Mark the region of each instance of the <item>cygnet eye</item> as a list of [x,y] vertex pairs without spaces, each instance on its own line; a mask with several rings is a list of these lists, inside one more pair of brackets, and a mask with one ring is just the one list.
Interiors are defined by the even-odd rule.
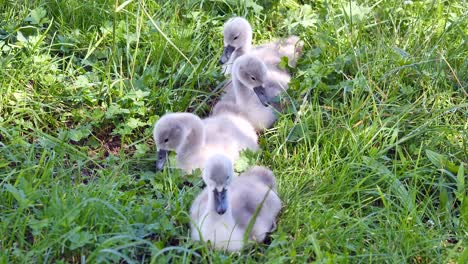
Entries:
[[251,75],[251,79],[254,81],[256,81],[256,78],[252,76]]
[[234,40],[238,39],[238,36],[236,36],[232,39]]
[[166,143],[170,140],[167,138],[163,141]]

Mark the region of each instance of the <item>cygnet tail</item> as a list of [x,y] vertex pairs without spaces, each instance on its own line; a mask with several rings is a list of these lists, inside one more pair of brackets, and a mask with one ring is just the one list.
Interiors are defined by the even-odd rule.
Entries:
[[294,67],[296,64],[298,59],[301,57],[303,49],[304,43],[298,36],[294,35],[290,36],[282,42],[279,48],[279,51],[282,56],[284,56],[288,57],[290,66]]
[[276,191],[277,186],[276,185],[276,179],[272,171],[265,167],[261,166],[255,166],[250,169],[241,175],[252,178],[258,181],[272,189],[274,191]]

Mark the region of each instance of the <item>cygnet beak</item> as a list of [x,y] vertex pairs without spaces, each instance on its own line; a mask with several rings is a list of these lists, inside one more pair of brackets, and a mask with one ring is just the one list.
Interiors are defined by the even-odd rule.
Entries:
[[221,57],[219,61],[219,64],[222,65],[228,62],[231,56],[235,49],[233,46],[227,45],[229,46],[224,47],[224,49]]
[[265,88],[262,86],[256,86],[258,87],[254,87],[253,89],[255,93],[259,99],[261,103],[265,106],[267,106],[269,105],[269,101],[267,97],[265,92]]
[[222,215],[226,212],[227,208],[226,189],[222,188],[224,189],[220,192],[216,189],[214,189],[214,203],[216,212],[220,215]]
[[162,171],[166,162],[169,151],[168,150],[160,149],[158,152],[157,156],[156,165],[156,170],[158,171]]

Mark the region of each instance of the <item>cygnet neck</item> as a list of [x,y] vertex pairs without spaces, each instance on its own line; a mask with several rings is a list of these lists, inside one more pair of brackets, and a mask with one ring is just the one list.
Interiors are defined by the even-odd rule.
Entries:
[[179,116],[179,120],[186,131],[186,137],[181,144],[177,150],[177,154],[184,156],[190,155],[195,152],[200,150],[204,143],[205,133],[202,120],[196,116],[190,114]]
[[[243,102],[247,102],[249,99],[253,94],[253,93],[247,86],[242,83],[238,77],[236,72],[233,72],[232,77],[232,81],[234,90],[235,98],[237,104],[241,104]],[[238,70],[234,69],[234,71]]]
[[246,42],[246,43],[236,50],[236,58],[241,56],[251,51],[252,48],[251,39]]

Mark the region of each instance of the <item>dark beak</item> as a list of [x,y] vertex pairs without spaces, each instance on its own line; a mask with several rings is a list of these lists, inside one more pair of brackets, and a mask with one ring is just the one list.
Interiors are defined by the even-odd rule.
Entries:
[[265,92],[265,88],[262,86],[256,86],[258,87],[254,87],[253,89],[260,101],[264,106],[268,106],[269,105],[269,101],[267,97]]
[[162,171],[166,162],[169,150],[160,149],[157,154],[156,166],[156,170],[158,171]]
[[222,215],[226,212],[227,208],[226,189],[222,188],[224,189],[220,192],[216,189],[214,189],[214,203],[216,212],[220,215]]
[[219,61],[219,64],[222,65],[228,62],[231,56],[235,49],[233,46],[227,45],[229,46],[224,47],[224,49],[221,57]]

